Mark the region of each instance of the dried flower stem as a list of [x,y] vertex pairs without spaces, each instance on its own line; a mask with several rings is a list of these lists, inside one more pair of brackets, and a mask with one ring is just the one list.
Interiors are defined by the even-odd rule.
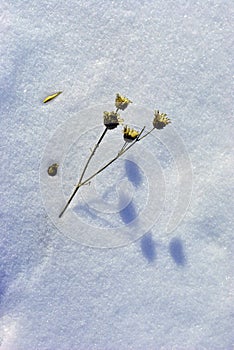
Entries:
[[[91,153],[86,163],[82,173],[80,177],[79,181],[76,187],[66,204],[59,216],[60,219],[64,213],[71,202],[73,198],[81,186],[80,183],[81,185],[82,180],[90,162],[93,157],[95,153],[95,152],[99,146],[103,139],[108,129],[108,127],[106,127],[98,141]],[[118,112],[119,108],[116,108],[116,113]]]
[[137,138],[127,147],[126,146],[126,142],[124,145],[118,153],[116,157],[115,157],[104,166],[91,176],[89,178],[82,182],[83,177],[90,161],[99,145],[105,135],[107,128],[104,131],[95,147],[88,160],[83,171],[78,183],[73,192],[59,216],[60,219],[68,207],[80,187],[86,184],[97,175],[104,170],[121,156],[132,147],[135,143],[141,139],[140,136],[143,132],[145,128],[146,127],[143,127]]
[[119,152],[120,153],[122,153],[126,148],[128,144],[126,141]]
[[155,127],[152,128],[152,129],[140,138],[139,137],[139,141],[146,137],[147,136],[154,130],[155,130]]
[[108,129],[107,127],[106,127],[102,134],[97,143],[93,149],[86,163],[82,173],[80,177],[79,181],[74,191],[70,197],[62,211],[59,216],[60,219],[64,213],[71,202],[73,198],[79,189],[83,178],[89,164],[91,160],[94,155],[96,150],[99,146],[105,135]]
[[[86,184],[97,175],[104,170],[115,161],[132,147],[136,142],[141,140],[140,136],[143,132],[145,128],[144,126],[139,134],[139,135],[128,147],[122,147],[120,151],[118,153],[116,157],[115,157],[111,160],[105,165],[92,175],[89,178],[82,182],[78,184],[76,188],[80,188],[82,186]],[[72,199],[74,197],[73,195]],[[125,146],[125,144],[123,145]]]

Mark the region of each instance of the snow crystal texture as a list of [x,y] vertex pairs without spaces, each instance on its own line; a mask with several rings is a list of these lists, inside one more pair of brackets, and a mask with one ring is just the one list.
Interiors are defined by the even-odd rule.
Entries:
[[[186,350],[230,350],[234,348],[233,325],[233,275],[231,269],[233,262],[232,235],[233,230],[232,213],[233,203],[231,139],[232,121],[232,1],[185,1],[134,0],[118,1],[5,0],[1,5],[1,63],[0,68],[1,86],[1,130],[0,150],[1,154],[0,253],[0,350]],[[173,124],[143,140],[117,162],[80,191],[80,203],[78,197],[59,223],[54,219],[77,182],[83,164],[103,128],[101,111],[113,107],[116,92],[125,95],[134,102],[120,115],[133,127],[150,127],[155,109],[167,113]],[[121,129],[107,135],[97,152],[96,164],[102,165],[109,153],[119,151],[113,147]],[[61,162],[57,177],[49,179],[46,169],[58,157]],[[56,134],[72,121],[80,119],[78,128],[62,134],[60,139],[54,142]],[[55,99],[43,105],[43,98],[57,91],[64,91]],[[60,151],[70,138],[71,142],[63,155]],[[61,193],[57,193],[56,180],[61,187]],[[91,108],[97,115],[88,115]]]

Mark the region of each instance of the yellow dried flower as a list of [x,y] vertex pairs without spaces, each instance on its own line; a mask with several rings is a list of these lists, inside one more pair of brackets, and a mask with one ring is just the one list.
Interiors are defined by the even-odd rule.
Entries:
[[116,95],[115,104],[116,108],[121,110],[125,110],[130,103],[132,103],[132,101],[125,97],[120,95],[120,94],[117,93]]
[[118,125],[123,123],[123,119],[121,119],[118,113],[113,111],[111,112],[104,111],[103,114],[104,121],[104,125],[109,129],[113,129],[117,127]]
[[164,113],[160,113],[159,110],[155,111],[154,115],[153,124],[154,128],[161,129],[163,129],[167,124],[171,123],[170,119],[166,117],[168,115]]
[[124,140],[127,142],[131,142],[137,138],[139,134],[139,132],[134,129],[131,129],[127,126],[125,126],[123,131],[124,135]]

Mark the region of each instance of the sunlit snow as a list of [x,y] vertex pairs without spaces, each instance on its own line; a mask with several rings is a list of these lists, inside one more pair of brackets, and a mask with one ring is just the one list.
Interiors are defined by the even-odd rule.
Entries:
[[[33,1],[6,0],[1,6],[1,138],[0,143],[1,167],[0,312],[0,350],[186,350],[230,350],[234,348],[233,327],[233,305],[232,196],[232,92],[231,1],[84,1]],[[114,163],[81,188],[61,219],[59,214],[77,184],[85,162],[103,130],[103,111],[113,111],[116,92],[127,96],[133,103],[119,113],[126,124],[139,130],[150,130],[155,108],[167,114],[172,122],[162,130],[157,130],[135,145]],[[87,171],[87,177],[115,156],[123,145],[122,126],[109,131],[96,151]],[[48,176],[48,167],[55,163],[59,164],[56,176]],[[43,99],[61,90],[60,96],[44,104]]]

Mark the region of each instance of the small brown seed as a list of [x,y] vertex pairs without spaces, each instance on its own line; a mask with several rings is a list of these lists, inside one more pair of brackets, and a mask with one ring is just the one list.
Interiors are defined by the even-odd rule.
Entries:
[[59,164],[55,163],[50,166],[49,167],[47,171],[50,177],[51,176],[55,176],[57,174],[57,170],[59,166]]

